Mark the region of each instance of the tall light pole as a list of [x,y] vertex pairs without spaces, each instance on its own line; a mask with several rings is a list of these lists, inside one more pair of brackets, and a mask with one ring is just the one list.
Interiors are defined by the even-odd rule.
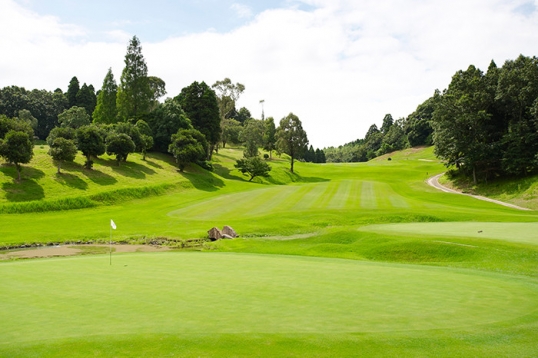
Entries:
[[262,105],[262,120],[264,120],[264,104],[265,100],[263,99],[258,102]]

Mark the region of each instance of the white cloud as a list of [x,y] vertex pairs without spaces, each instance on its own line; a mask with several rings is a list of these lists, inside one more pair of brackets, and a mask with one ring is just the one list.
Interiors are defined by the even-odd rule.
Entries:
[[234,10],[239,18],[248,18],[252,17],[252,10],[247,6],[243,4],[238,3],[234,3],[231,5],[231,9]]
[[[459,0],[444,2],[418,0],[396,1],[311,0],[304,2],[317,8],[312,11],[302,11],[297,7],[268,10],[257,15],[247,25],[225,34],[212,31],[170,38],[157,43],[142,43],[150,74],[165,79],[169,96],[176,96],[183,87],[196,80],[211,84],[226,77],[245,85],[247,89],[237,105],[247,107],[256,118],[261,116],[260,100],[264,99],[265,114],[279,120],[292,111],[300,117],[314,147],[338,145],[363,137],[371,123],[380,124],[384,115],[389,112],[396,118],[408,115],[437,88],[444,89],[456,71],[473,64],[485,70],[493,58],[500,67],[506,59],[514,59],[521,53],[532,57],[538,38],[538,17],[536,12],[522,14],[518,9],[527,1],[511,0]],[[1,0],[0,32],[12,35],[0,37],[0,47],[6,55],[0,56],[0,87],[15,84],[29,88],[66,89],[69,79],[75,75],[83,82],[88,82],[99,88],[108,68],[112,67],[117,80],[120,76],[129,35],[121,32],[112,33],[115,41],[110,43],[85,43],[82,29],[59,23],[56,19],[30,13],[8,0]]]

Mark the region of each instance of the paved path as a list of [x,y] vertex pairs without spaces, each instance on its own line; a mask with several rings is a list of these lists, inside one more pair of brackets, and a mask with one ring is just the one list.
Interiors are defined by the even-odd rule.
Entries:
[[464,193],[446,187],[439,183],[439,178],[445,173],[441,173],[428,179],[427,183],[431,186],[442,191],[449,193],[464,195],[472,197],[477,199],[486,201],[494,203],[508,207],[520,210],[524,210],[528,211],[532,209],[530,209],[511,204],[497,200],[482,196]]

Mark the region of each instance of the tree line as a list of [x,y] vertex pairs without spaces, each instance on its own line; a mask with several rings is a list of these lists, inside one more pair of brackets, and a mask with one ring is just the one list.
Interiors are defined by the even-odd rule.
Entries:
[[[280,121],[280,125],[276,128],[274,118],[253,119],[247,108],[236,109],[236,103],[245,88],[241,83],[234,83],[228,78],[209,86],[204,82],[194,82],[181,90],[177,96],[159,101],[166,93],[166,83],[160,78],[148,75],[148,70],[139,39],[135,35],[129,42],[119,83],[115,79],[111,69],[106,73],[101,89],[96,92],[93,86],[85,83],[81,86],[76,76],[72,78],[65,94],[60,88],[52,92],[44,90],[28,90],[14,86],[6,87],[0,90],[0,125],[4,126],[0,134],[0,155],[20,169],[20,164],[28,163],[33,155],[32,148],[35,139],[45,139],[51,148],[49,152],[61,172],[61,162],[74,160],[77,152],[81,151],[86,158],[85,167],[91,170],[93,163],[92,159],[105,153],[116,156],[118,165],[125,161],[130,153],[141,152],[144,158],[147,151],[151,149],[173,155],[181,172],[189,163],[195,163],[207,169],[212,170],[210,162],[213,153],[230,143],[244,145],[244,158],[235,165],[248,175],[266,175],[270,168],[268,164],[261,161],[258,147],[267,150],[271,159],[274,150],[279,155],[284,152],[290,156],[290,171],[294,170],[294,160],[304,160],[314,162],[325,162],[324,152],[310,146],[306,134],[298,117],[291,113]],[[21,150],[6,150],[14,138],[7,132],[17,132],[24,138],[28,137],[26,142],[28,155],[24,158],[17,158],[7,153]]]
[[485,73],[473,65],[454,74],[448,87],[444,91],[435,90],[434,95],[418,106],[416,110],[408,116],[394,121],[390,113],[384,117],[382,126],[378,129],[374,123],[363,138],[339,147],[324,148],[328,162],[355,162],[366,161],[378,156],[392,151],[420,145],[435,145],[434,152],[452,172],[468,177],[475,183],[508,176],[524,176],[538,172],[538,58],[521,55],[514,60],[507,60],[500,69],[493,60]]

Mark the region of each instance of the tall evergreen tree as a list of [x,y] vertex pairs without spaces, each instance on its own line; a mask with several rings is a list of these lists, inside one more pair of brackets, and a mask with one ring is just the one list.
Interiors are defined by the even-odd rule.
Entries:
[[123,121],[134,119],[139,119],[149,111],[153,96],[148,77],[148,69],[144,58],[142,54],[142,50],[139,39],[134,35],[129,44],[125,58],[125,66],[121,76],[117,94],[117,107],[119,119]]
[[98,123],[102,123],[109,124],[117,122],[117,109],[116,105],[117,89],[118,88],[111,69],[110,67],[104,79],[102,87],[97,98],[97,104],[95,109],[93,113],[93,122]]
[[76,96],[76,106],[84,108],[90,119],[96,105],[96,98],[95,91],[93,85],[88,86],[85,82],[80,89]]
[[67,92],[68,106],[69,108],[73,106],[77,105],[77,95],[80,89],[80,85],[78,80],[76,76],[74,76],[70,81]]

